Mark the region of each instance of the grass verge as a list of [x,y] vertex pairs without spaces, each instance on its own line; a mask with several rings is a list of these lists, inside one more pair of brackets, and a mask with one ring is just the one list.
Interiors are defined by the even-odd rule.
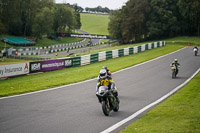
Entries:
[[26,60],[18,59],[6,58],[4,61],[3,58],[0,58],[0,65],[3,65],[14,64],[27,62],[31,62],[31,60]]
[[119,132],[122,133],[200,133],[200,101],[200,73],[198,73],[191,81],[174,95],[169,98],[161,104],[156,107],[150,111],[140,119],[135,122],[131,124],[126,128],[123,130]]
[[6,80],[0,80],[0,97],[4,96],[8,96],[18,94],[34,91],[45,89],[49,88],[68,84],[78,82],[96,77],[97,77],[99,71],[102,66],[107,66],[111,72],[114,72],[124,68],[129,67],[142,62],[161,56],[177,50],[184,47],[183,45],[167,45],[167,46],[155,49],[150,50],[133,55],[126,56],[105,61],[92,64],[86,66],[76,67],[49,72],[38,74],[34,74],[27,76],[23,76],[14,78],[10,78]]
[[109,17],[108,15],[92,14],[84,13],[79,14],[81,15],[81,21],[82,25],[81,29],[90,33],[91,34],[95,34],[106,35],[110,34],[108,32],[108,27]]

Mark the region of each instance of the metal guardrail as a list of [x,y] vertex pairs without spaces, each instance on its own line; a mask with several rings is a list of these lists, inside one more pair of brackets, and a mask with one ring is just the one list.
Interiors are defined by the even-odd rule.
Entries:
[[51,58],[46,58],[34,57],[30,57],[20,56],[10,55],[6,57],[16,59],[30,60],[47,60]]

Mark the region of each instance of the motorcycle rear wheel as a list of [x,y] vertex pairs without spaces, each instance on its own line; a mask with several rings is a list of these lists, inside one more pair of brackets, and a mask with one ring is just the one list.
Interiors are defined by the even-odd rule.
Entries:
[[197,56],[197,52],[195,50],[195,56]]
[[109,116],[110,114],[110,108],[107,102],[103,101],[102,102],[102,109],[105,116]]

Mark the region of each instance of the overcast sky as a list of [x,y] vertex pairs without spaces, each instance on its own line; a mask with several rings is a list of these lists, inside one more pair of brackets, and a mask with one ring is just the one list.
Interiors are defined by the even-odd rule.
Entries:
[[102,8],[107,7],[110,9],[118,9],[122,7],[128,0],[55,0],[56,3],[67,3],[74,4],[76,3],[83,8],[88,7],[93,8],[99,6],[104,7]]

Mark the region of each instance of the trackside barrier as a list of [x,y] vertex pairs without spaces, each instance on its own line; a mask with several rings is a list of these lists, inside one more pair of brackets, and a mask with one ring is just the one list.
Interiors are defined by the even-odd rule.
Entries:
[[108,59],[112,59],[112,51],[106,51],[106,61]]
[[99,61],[99,54],[98,53],[96,54],[92,54],[90,57],[91,64],[92,63],[94,63]]
[[72,67],[72,58],[62,58],[64,59],[47,60],[43,61],[31,62],[22,63],[6,65],[0,65],[0,78],[13,77],[15,76],[26,75],[30,73],[43,72],[45,72],[55,70],[71,67]]
[[106,60],[106,51],[102,51],[104,52],[100,52],[98,53],[99,57],[98,61],[102,61]]
[[116,58],[119,57],[119,52],[117,48],[116,50],[112,50],[112,58]]
[[87,46],[88,42],[87,43],[86,39],[83,40],[79,42],[70,43],[64,44],[55,45],[43,47],[39,47],[25,48],[15,49],[16,53],[17,51],[19,56],[33,55],[37,55],[42,53],[46,53],[47,54],[56,52],[60,51],[64,51],[76,48],[79,48]]
[[134,53],[133,50],[134,52],[134,48],[129,48],[129,55]]
[[93,63],[110,59],[124,56],[134,54],[139,53],[146,50],[155,48],[165,46],[165,41],[159,41],[161,42],[156,42],[152,43],[144,44],[140,46],[130,47],[122,49],[117,49],[110,51],[105,51],[94,54],[85,55],[71,58],[66,58],[51,60],[40,61],[34,62],[21,63],[17,64],[5,65],[0,65],[0,78],[11,77],[13,76],[24,75],[31,73],[39,72],[43,72],[61,69],[70,67],[74,67],[86,65]]
[[109,59],[116,58],[128,55],[139,53],[144,51],[147,50],[160,47],[165,46],[165,41],[160,41],[158,42],[157,42],[145,44],[138,46],[130,47],[122,49],[117,49],[110,51],[105,51],[97,53],[98,54],[85,55],[78,57],[73,57],[73,67],[86,65],[89,64],[94,63],[100,61],[108,60]]

